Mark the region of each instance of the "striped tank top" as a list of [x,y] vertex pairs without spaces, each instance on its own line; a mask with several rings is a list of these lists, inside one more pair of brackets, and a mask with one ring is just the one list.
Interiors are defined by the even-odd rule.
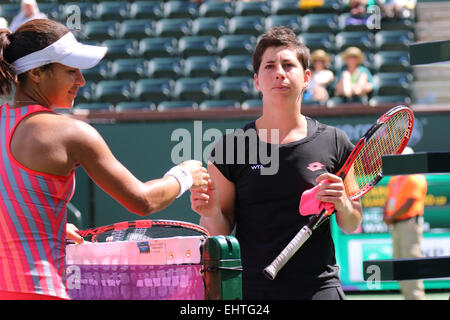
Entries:
[[68,298],[65,282],[65,248],[66,226],[66,205],[73,195],[75,184],[75,177],[74,172],[67,176],[59,176],[36,172],[25,167],[14,159],[10,151],[10,141],[15,128],[23,118],[33,113],[50,110],[38,105],[34,105],[13,109],[6,104],[0,107],[0,291],[40,294],[64,298]]

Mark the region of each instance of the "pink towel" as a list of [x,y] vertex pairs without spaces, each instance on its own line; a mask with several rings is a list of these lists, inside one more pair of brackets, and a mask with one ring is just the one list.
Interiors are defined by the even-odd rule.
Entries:
[[302,216],[314,215],[320,213],[324,207],[328,213],[334,211],[334,204],[331,203],[318,201],[315,197],[318,191],[318,186],[316,186],[308,190],[307,190],[302,194],[299,207],[299,211]]

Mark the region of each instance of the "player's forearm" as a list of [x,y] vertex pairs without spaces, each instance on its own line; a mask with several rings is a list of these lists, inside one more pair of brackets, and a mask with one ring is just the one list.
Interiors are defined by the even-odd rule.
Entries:
[[200,217],[200,225],[207,229],[212,236],[221,235],[230,235],[233,230],[234,226],[223,214],[218,207],[215,215],[205,216]]
[[362,220],[362,210],[361,205],[359,201],[350,201],[349,205],[337,211],[336,215],[336,219],[337,223],[341,230],[347,233],[351,233],[355,231],[361,224]]

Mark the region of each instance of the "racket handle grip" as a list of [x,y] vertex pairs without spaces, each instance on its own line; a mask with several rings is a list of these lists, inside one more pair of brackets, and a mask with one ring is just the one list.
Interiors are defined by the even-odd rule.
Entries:
[[283,250],[275,259],[271,264],[264,269],[264,273],[270,280],[274,280],[277,274],[282,268],[291,258],[312,234],[312,231],[308,225],[305,225],[297,234]]

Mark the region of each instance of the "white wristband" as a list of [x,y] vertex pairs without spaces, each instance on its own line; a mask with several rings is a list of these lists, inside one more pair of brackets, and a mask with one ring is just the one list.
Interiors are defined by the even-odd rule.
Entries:
[[186,191],[192,187],[193,183],[193,179],[191,173],[186,169],[182,166],[178,165],[170,169],[164,176],[171,175],[176,178],[179,183],[180,187],[180,189],[179,193],[176,198],[179,198]]

